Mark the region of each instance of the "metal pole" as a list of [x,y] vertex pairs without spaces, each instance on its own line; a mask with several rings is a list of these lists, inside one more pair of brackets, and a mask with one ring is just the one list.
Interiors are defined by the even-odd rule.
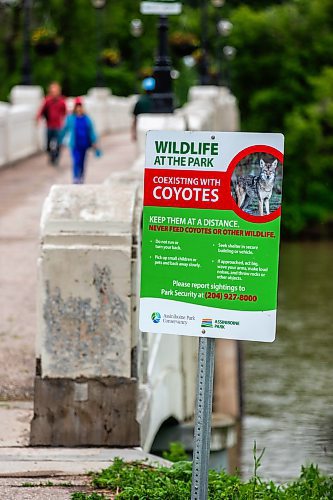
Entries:
[[24,0],[23,7],[23,52],[22,75],[22,85],[31,85],[32,82],[31,71],[30,42],[30,32],[31,10],[32,0]]
[[210,447],[213,384],[215,347],[215,339],[200,337],[199,343],[197,383],[196,410],[194,436],[194,444],[192,474],[192,479],[191,500],[207,500],[208,496],[208,475]]
[[102,14],[102,8],[96,8],[96,44],[96,87],[103,87],[104,82],[101,65],[101,61],[102,41],[101,37],[102,35],[102,18],[101,20]]
[[152,97],[154,105],[152,112],[159,113],[173,113],[173,102],[174,98],[172,90],[171,67],[171,62],[168,53],[168,20],[167,16],[160,16],[158,24],[158,51],[155,63],[153,75],[156,81],[156,87]]
[[208,19],[208,9],[207,0],[201,0],[201,42],[202,56],[199,64],[200,80],[200,85],[208,85],[209,83],[208,67],[207,46],[207,41]]

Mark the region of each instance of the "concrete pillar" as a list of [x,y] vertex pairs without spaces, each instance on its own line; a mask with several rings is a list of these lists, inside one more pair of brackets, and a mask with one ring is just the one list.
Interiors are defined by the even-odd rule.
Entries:
[[138,116],[137,127],[137,138],[138,150],[139,154],[144,154],[145,148],[146,134],[148,130],[186,130],[186,122],[184,116],[180,114],[175,113],[173,114],[142,114]]
[[8,141],[8,114],[10,106],[6,103],[0,102],[0,167],[6,164],[8,160],[8,147],[7,149]]
[[93,120],[98,134],[103,134],[109,131],[108,106],[108,101],[111,95],[110,89],[106,88],[93,88],[88,91],[87,95],[84,99],[84,101],[87,111]]
[[44,205],[41,223],[41,247],[38,265],[38,306],[37,367],[34,418],[31,425],[31,445],[73,446],[90,445],[122,446],[138,445],[140,441],[139,430],[136,421],[136,393],[135,364],[135,346],[132,338],[133,326],[133,309],[137,308],[132,284],[136,282],[136,234],[138,223],[135,218],[136,187],[114,184],[109,185],[87,186],[53,186]]
[[8,133],[7,137],[8,159],[9,162],[15,161],[33,154],[39,150],[38,135],[38,131],[35,118],[35,112],[32,106],[20,104],[21,105],[10,106],[7,117],[8,117]]
[[34,112],[36,112],[41,103],[44,96],[44,92],[41,86],[34,86],[16,85],[11,89],[10,96],[10,102],[14,105],[27,105],[33,108]]
[[219,95],[220,88],[216,86],[210,85],[206,85],[208,86],[194,86],[189,89],[189,91],[188,98],[189,102],[195,102],[201,100],[207,100],[211,101],[217,99]]
[[240,419],[241,414],[240,373],[239,358],[239,347],[237,342],[233,340],[222,340],[218,339],[216,343],[215,374],[214,391],[214,412],[230,415],[236,419]]
[[236,97],[230,93],[230,90],[221,86],[219,95],[217,99],[217,107],[218,111],[216,117],[216,122],[217,130],[228,132],[240,131],[240,123],[239,110],[237,102]]
[[193,86],[189,92],[189,102],[183,107],[183,111],[186,115],[190,130],[210,130],[231,132],[232,131],[238,131],[240,127],[238,106],[236,98],[231,94],[229,89],[225,87],[209,86]]
[[196,131],[207,131],[216,130],[215,123],[215,111],[214,102],[209,100],[205,100],[203,101],[194,101],[187,103],[183,106],[179,112],[184,116],[185,121],[187,130]]
[[123,97],[115,96],[111,96],[108,100],[108,127],[110,131],[128,130],[131,128],[133,117],[132,113],[137,99],[136,96]]

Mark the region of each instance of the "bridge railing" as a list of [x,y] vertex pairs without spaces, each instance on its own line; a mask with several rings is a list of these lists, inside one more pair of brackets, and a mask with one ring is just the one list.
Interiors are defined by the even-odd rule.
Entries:
[[[32,423],[31,443],[35,445],[93,445],[124,446],[141,445],[146,451],[160,447],[157,437],[163,424],[168,421],[184,424],[175,428],[191,442],[195,395],[197,338],[143,333],[138,330],[138,307],[140,279],[142,183],[143,173],[145,132],[150,129],[184,130],[194,126],[199,130],[238,130],[238,113],[235,99],[228,91],[216,88],[195,88],[191,90],[189,104],[172,115],[141,115],[138,122],[138,157],[131,169],[112,174],[103,185],[87,186],[54,186],[45,203],[43,211],[39,268],[37,365],[34,419]],[[216,397],[216,412],[223,412],[237,418],[240,412],[237,379],[238,373],[236,344],[230,340],[228,349],[217,349],[219,356],[215,377],[215,390],[226,395],[221,404]],[[218,419],[213,425],[213,437],[220,447],[227,447],[235,442],[231,424]],[[222,372],[218,366],[229,367]]]
[[[37,125],[36,114],[44,96],[41,86],[15,86],[10,93],[10,103],[0,102],[0,168],[18,160],[20,160],[42,151],[45,144],[45,123],[43,119]],[[94,88],[89,90],[86,96],[81,96],[84,103],[96,126],[98,134],[104,134],[129,129],[132,118],[131,114],[135,101],[135,96],[125,97],[120,97],[112,95],[110,90],[105,88]],[[68,112],[73,108],[73,98],[67,98]]]

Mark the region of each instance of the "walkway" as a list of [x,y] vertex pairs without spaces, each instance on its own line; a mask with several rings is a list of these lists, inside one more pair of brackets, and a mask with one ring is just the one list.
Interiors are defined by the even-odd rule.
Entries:
[[[33,382],[35,367],[36,299],[36,265],[38,253],[39,223],[43,202],[52,184],[67,184],[71,182],[70,169],[70,160],[68,152],[64,151],[59,167],[55,168],[48,165],[44,154],[30,158],[0,172],[0,281],[1,285],[0,306],[0,446],[9,446],[27,443],[27,434],[26,423],[22,424],[21,436],[17,442],[17,427],[12,429],[12,418],[6,418],[7,401],[16,401],[14,405],[18,421],[26,416],[27,409],[32,409]],[[103,138],[101,143],[104,154],[101,158],[95,158],[91,155],[88,162],[87,184],[102,183],[112,172],[129,168],[135,158],[136,149],[130,138],[129,133],[118,133]]]

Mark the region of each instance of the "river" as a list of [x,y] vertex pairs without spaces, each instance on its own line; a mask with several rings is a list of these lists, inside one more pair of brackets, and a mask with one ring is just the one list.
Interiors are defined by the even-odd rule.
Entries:
[[333,284],[333,243],[329,242],[303,243],[281,243],[277,338],[273,344],[243,342],[244,361],[244,410],[241,471],[244,477],[249,477],[253,470],[253,445],[255,440],[259,451],[265,449],[258,475],[281,482],[294,478],[299,475],[301,464],[316,463],[323,472],[333,475]]

